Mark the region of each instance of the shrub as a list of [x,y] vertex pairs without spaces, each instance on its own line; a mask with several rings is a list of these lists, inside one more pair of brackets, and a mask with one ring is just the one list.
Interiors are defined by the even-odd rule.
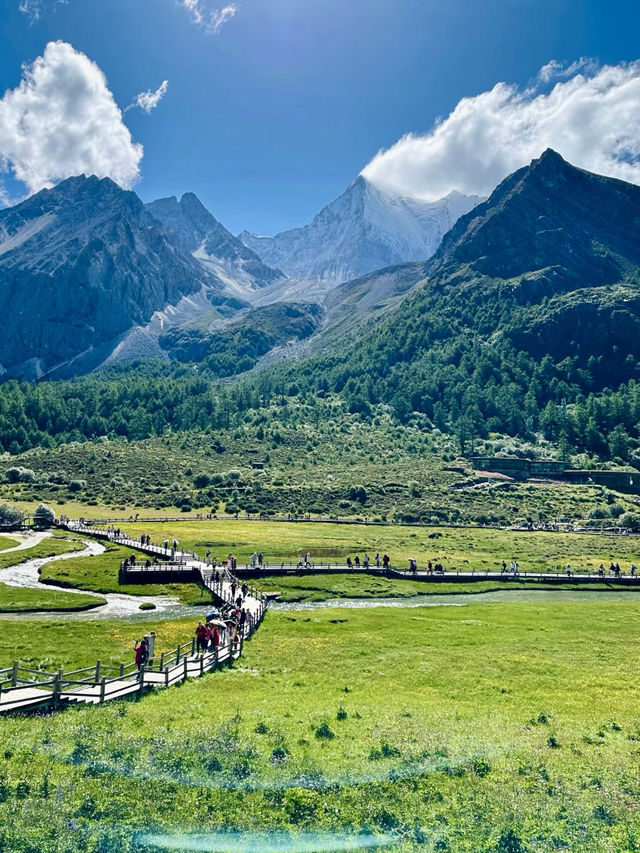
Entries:
[[631,529],[640,528],[640,514],[632,512],[627,512],[620,516],[619,521],[620,526]]
[[326,722],[324,722],[316,729],[315,734],[316,738],[321,739],[331,739],[335,737],[334,733]]
[[55,513],[50,507],[44,504],[40,504],[35,511],[34,518],[37,527],[51,527],[55,522]]
[[69,491],[74,492],[80,492],[85,486],[85,481],[81,480],[71,480],[68,485]]
[[19,525],[23,519],[23,514],[17,509],[6,504],[0,504],[0,524],[12,526],[11,525]]

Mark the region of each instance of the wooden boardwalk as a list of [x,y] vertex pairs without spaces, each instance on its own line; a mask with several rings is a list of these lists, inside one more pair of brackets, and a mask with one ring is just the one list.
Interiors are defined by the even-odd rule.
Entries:
[[[242,655],[243,645],[259,627],[266,611],[267,599],[258,590],[250,589],[244,597],[242,606],[247,611],[247,620],[244,625],[221,630],[221,643],[217,648],[197,653],[195,637],[174,649],[159,653],[154,648],[154,656],[139,669],[134,662],[117,666],[102,664],[99,660],[94,666],[66,673],[61,670],[52,673],[28,668],[15,661],[12,667],[0,670],[0,714],[57,710],[76,703],[98,704],[127,697],[142,696],[148,691],[167,688],[231,664]],[[202,584],[209,589],[221,605],[233,605],[233,591],[238,592],[242,583],[227,572],[216,581],[211,568],[191,553],[180,552],[180,556],[173,555],[177,563],[198,574]],[[155,546],[145,546],[140,542],[112,536],[107,532],[70,524],[68,529],[109,539],[156,556],[166,556],[165,549]]]

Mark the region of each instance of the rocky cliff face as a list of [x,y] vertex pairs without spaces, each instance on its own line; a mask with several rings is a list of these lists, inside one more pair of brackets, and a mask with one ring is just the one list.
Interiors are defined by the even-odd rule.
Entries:
[[443,236],[462,214],[470,210],[481,199],[453,193],[440,201],[429,203],[393,195],[381,190],[361,176],[340,197],[321,211],[308,226],[280,233],[274,237],[260,237],[244,231],[240,236],[244,243],[258,253],[267,263],[277,266],[293,277],[325,280],[337,284],[398,263],[429,258],[436,250]]
[[237,295],[248,295],[241,290],[253,290],[264,287],[285,278],[282,272],[265,264],[257,254],[233,235],[210,213],[193,193],[185,193],[179,201],[176,197],[160,199],[146,205],[148,211],[168,229],[176,233],[196,258],[210,271],[229,283],[229,289]]
[[5,374],[37,378],[55,369],[77,363],[82,371],[100,362],[114,340],[134,326],[146,323],[156,311],[206,287],[211,293],[223,293],[223,284],[193,259],[187,250],[150,215],[134,192],[125,192],[110,180],[83,176],[67,179],[52,189],[42,191],[15,207],[0,212],[0,312],[8,333],[0,338],[0,363]]

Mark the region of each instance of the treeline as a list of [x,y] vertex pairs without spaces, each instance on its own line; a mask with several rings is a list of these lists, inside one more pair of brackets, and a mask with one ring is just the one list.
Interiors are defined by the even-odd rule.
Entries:
[[180,369],[170,373],[137,364],[129,370],[115,371],[71,381],[46,382],[38,384],[10,381],[0,385],[0,450],[16,454],[35,447],[50,447],[63,443],[96,439],[102,436],[123,436],[130,440],[138,440],[162,434],[168,429],[179,431],[214,428],[225,429],[233,426],[238,416],[250,409],[270,404],[274,388],[267,377],[253,384],[221,386],[198,376],[193,370]]

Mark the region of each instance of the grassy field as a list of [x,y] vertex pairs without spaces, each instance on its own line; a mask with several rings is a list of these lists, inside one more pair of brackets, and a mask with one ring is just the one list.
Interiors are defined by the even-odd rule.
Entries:
[[0,582],[0,613],[27,611],[31,612],[44,611],[69,611],[89,609],[105,603],[105,599],[87,595],[68,593],[45,588],[39,589],[33,589],[10,586]]
[[[627,851],[640,845],[638,690],[631,661],[637,641],[637,604],[481,604],[459,608],[342,611],[338,609],[308,614],[271,613],[236,667],[136,702],[73,710],[51,717],[0,720],[0,740],[6,747],[0,761],[0,849],[8,853],[151,850],[137,832],[169,835],[177,850],[196,849],[174,837],[176,833],[215,833],[226,830],[372,834],[388,849],[512,853],[516,851]],[[44,649],[54,649],[48,666],[130,656],[130,642],[150,626],[102,623],[87,625],[56,620],[35,636],[8,622],[0,640],[3,656],[20,643],[22,657],[41,663]],[[171,645],[194,625],[185,622],[157,625],[161,644]],[[228,850],[219,838],[206,840],[200,850]],[[294,835],[287,850],[298,850]]]
[[19,541],[8,536],[0,535],[0,551],[19,545]]
[[144,561],[148,557],[144,553],[112,543],[104,542],[105,552],[97,555],[80,557],[47,564],[41,570],[40,577],[43,582],[102,593],[119,592],[138,596],[171,595],[177,596],[184,603],[198,603],[202,601],[200,588],[194,584],[132,584],[120,585],[118,579],[120,562],[134,553],[137,559]]
[[295,562],[308,551],[315,562],[344,563],[347,556],[389,554],[392,565],[407,569],[409,557],[416,558],[421,569],[428,561],[441,562],[448,569],[499,570],[502,561],[518,560],[521,571],[563,570],[568,562],[574,570],[596,571],[601,562],[607,567],[616,560],[627,573],[632,562],[640,563],[640,538],[633,536],[524,532],[477,528],[421,528],[349,524],[233,521],[181,522],[125,525],[127,533],[135,538],[146,531],[157,542],[176,537],[183,548],[196,550],[202,558],[208,548],[220,559],[233,552],[241,565],[247,563],[253,551],[262,551],[267,563]]
[[76,551],[83,550],[85,546],[78,539],[55,537],[52,536],[45,539],[33,547],[22,550],[5,553],[0,553],[0,569],[8,568],[33,559],[55,556]]

